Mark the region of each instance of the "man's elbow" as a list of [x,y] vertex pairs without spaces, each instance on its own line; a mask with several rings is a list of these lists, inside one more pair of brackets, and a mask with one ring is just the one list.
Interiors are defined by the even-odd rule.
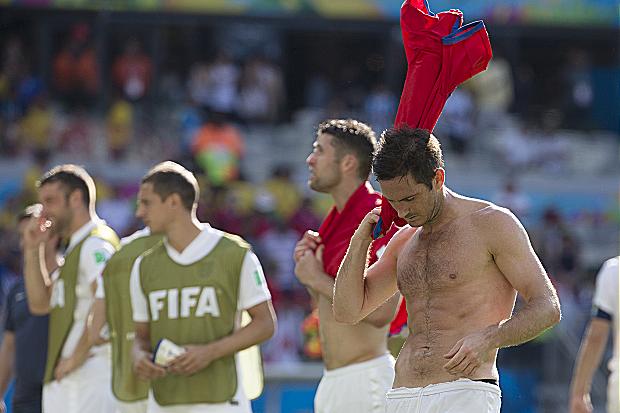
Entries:
[[555,297],[550,304],[548,314],[549,312],[549,327],[552,327],[558,324],[561,320],[562,315],[561,314],[561,308],[559,300]]
[[266,320],[265,325],[263,329],[263,333],[262,342],[266,341],[270,339],[276,334],[277,330],[277,320],[275,316],[275,315]]
[[361,319],[347,311],[334,304],[333,307],[333,312],[334,318],[338,323],[347,324],[353,325],[359,323]]

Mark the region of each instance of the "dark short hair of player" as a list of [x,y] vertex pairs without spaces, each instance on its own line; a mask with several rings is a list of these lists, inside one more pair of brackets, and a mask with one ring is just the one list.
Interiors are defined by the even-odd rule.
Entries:
[[413,177],[417,183],[422,183],[430,189],[437,169],[444,167],[443,155],[439,141],[428,130],[404,126],[402,127],[386,129],[381,136],[373,162],[373,171],[378,180],[382,181],[405,177],[409,175]]
[[375,133],[369,125],[352,119],[331,119],[320,124],[317,131],[317,135],[325,133],[331,135],[336,139],[331,140],[336,150],[336,155],[340,158],[346,154],[353,154],[358,160],[358,176],[362,179],[367,179],[371,171],[372,158],[375,150],[377,142]]
[[175,194],[179,195],[183,206],[191,212],[198,200],[199,194],[199,187],[195,176],[189,171],[182,166],[172,161],[165,161],[152,168],[142,179],[142,184],[149,183],[153,185],[153,190],[162,200],[166,200],[170,195]]
[[82,194],[82,198],[85,205],[91,209],[96,199],[96,191],[94,182],[92,178],[84,168],[80,166],[72,164],[63,164],[53,168],[44,174],[37,183],[36,186],[39,187],[56,182],[59,182],[65,188],[65,192],[67,199],[75,190],[79,190]]

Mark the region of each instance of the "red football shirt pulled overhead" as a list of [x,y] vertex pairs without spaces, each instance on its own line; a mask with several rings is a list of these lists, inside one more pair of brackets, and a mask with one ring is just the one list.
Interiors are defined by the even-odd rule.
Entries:
[[[427,0],[406,0],[401,9],[401,28],[408,66],[406,77],[394,126],[408,125],[413,128],[421,128],[432,131],[449,96],[459,84],[485,70],[492,56],[488,34],[482,21],[473,22],[463,26],[463,16],[459,10],[451,10],[434,14],[429,10]],[[381,216],[381,223],[377,225],[373,235],[375,238],[389,230],[393,222],[401,226],[407,223],[397,218],[397,214],[384,198]]]

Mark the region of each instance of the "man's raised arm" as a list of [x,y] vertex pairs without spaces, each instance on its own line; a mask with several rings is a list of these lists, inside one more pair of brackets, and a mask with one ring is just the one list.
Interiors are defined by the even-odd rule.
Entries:
[[368,269],[367,262],[368,251],[372,241],[372,229],[378,220],[380,208],[375,208],[365,216],[351,239],[350,244],[344,259],[338,271],[334,287],[333,307],[335,319],[340,322],[354,324],[362,320],[397,292],[396,275],[396,261],[397,253],[394,240],[398,240],[398,234],[391,240],[385,252],[379,260]]
[[56,269],[47,267],[52,265],[47,258],[49,245],[57,242],[57,237],[50,235],[50,230],[42,224],[40,216],[32,216],[24,233],[24,275],[25,287],[27,292],[29,311],[35,315],[43,315],[49,313],[50,308],[51,286],[49,271]]

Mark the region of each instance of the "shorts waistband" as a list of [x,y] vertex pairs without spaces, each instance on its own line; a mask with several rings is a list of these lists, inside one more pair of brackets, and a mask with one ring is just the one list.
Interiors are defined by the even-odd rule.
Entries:
[[414,398],[433,395],[436,394],[460,390],[481,390],[491,392],[501,396],[501,389],[496,385],[488,383],[466,379],[459,379],[455,381],[428,385],[424,387],[410,388],[402,387],[390,389],[386,396],[389,399]]
[[335,377],[352,374],[358,373],[365,370],[373,368],[383,367],[387,364],[390,364],[393,368],[395,361],[391,354],[386,353],[378,357],[365,361],[330,370],[324,370],[324,377]]

